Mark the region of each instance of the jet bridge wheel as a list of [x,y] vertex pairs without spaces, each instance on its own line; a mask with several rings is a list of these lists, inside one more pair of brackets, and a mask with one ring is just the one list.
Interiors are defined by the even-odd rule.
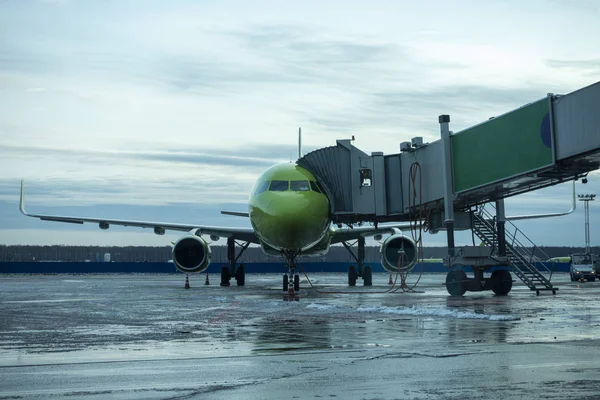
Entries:
[[356,284],[357,279],[358,275],[356,268],[354,265],[350,265],[348,271],[348,285],[351,286],[355,286]]
[[495,270],[491,276],[492,288],[493,292],[497,295],[507,295],[511,291],[512,285],[512,278],[509,271],[505,270]]
[[453,270],[448,273],[446,279],[446,285],[448,293],[452,296],[462,296],[466,292],[467,286],[467,277],[465,272],[461,270]]
[[368,265],[364,267],[363,274],[363,285],[366,286],[372,286],[372,267]]

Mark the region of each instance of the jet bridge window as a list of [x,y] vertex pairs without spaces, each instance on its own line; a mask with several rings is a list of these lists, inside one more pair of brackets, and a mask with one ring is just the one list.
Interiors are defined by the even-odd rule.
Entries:
[[313,191],[317,193],[322,193],[321,189],[319,187],[316,182],[312,181],[310,181],[310,185],[312,190]]
[[370,187],[372,184],[372,173],[370,169],[361,169],[360,172],[360,183],[362,187]]
[[272,191],[285,191],[289,189],[289,181],[276,180],[272,180],[271,183],[269,190]]
[[293,191],[310,191],[309,181],[307,180],[301,180],[297,181],[291,181],[290,184],[290,189]]

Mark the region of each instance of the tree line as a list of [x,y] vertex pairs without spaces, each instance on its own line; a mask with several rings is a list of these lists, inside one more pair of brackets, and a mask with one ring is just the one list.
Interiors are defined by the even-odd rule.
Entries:
[[[171,246],[124,246],[52,246],[0,245],[0,262],[62,261],[67,262],[80,262],[84,261],[97,262],[103,262],[106,256],[113,262],[166,262],[172,259]],[[541,259],[568,256],[574,253],[583,253],[585,249],[581,247],[566,247],[542,246],[535,249],[535,255]],[[348,251],[344,247],[338,246],[332,246],[328,254],[323,256],[309,259],[312,261],[343,262],[353,262],[354,260]],[[275,258],[265,255],[259,247],[249,247],[240,258],[239,262],[268,262],[279,261]],[[423,258],[444,258],[447,254],[447,247],[423,247]],[[227,262],[226,246],[211,246],[211,262]],[[365,246],[366,261],[371,262],[380,260],[380,246]],[[590,248],[593,254],[600,254],[600,246]],[[298,261],[308,260],[309,258],[302,258]],[[352,249],[356,255],[356,248]],[[238,247],[236,253],[240,252]]]

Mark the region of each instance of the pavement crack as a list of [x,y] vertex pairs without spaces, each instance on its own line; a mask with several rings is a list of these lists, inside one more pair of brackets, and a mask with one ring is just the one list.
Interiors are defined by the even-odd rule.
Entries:
[[[350,364],[358,362],[371,361],[381,359],[389,359],[412,358],[416,357],[435,358],[452,358],[457,357],[475,355],[479,355],[483,353],[479,352],[463,352],[461,353],[433,354],[421,353],[388,353],[370,357],[358,358],[351,361]],[[496,352],[488,352],[485,354],[493,354]]]

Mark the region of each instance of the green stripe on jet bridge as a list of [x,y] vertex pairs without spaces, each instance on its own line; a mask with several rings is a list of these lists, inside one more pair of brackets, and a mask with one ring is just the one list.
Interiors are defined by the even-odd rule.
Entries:
[[454,192],[457,193],[530,172],[553,164],[553,160],[550,136],[549,111],[549,100],[545,98],[513,111],[457,133],[451,136],[453,166]]

